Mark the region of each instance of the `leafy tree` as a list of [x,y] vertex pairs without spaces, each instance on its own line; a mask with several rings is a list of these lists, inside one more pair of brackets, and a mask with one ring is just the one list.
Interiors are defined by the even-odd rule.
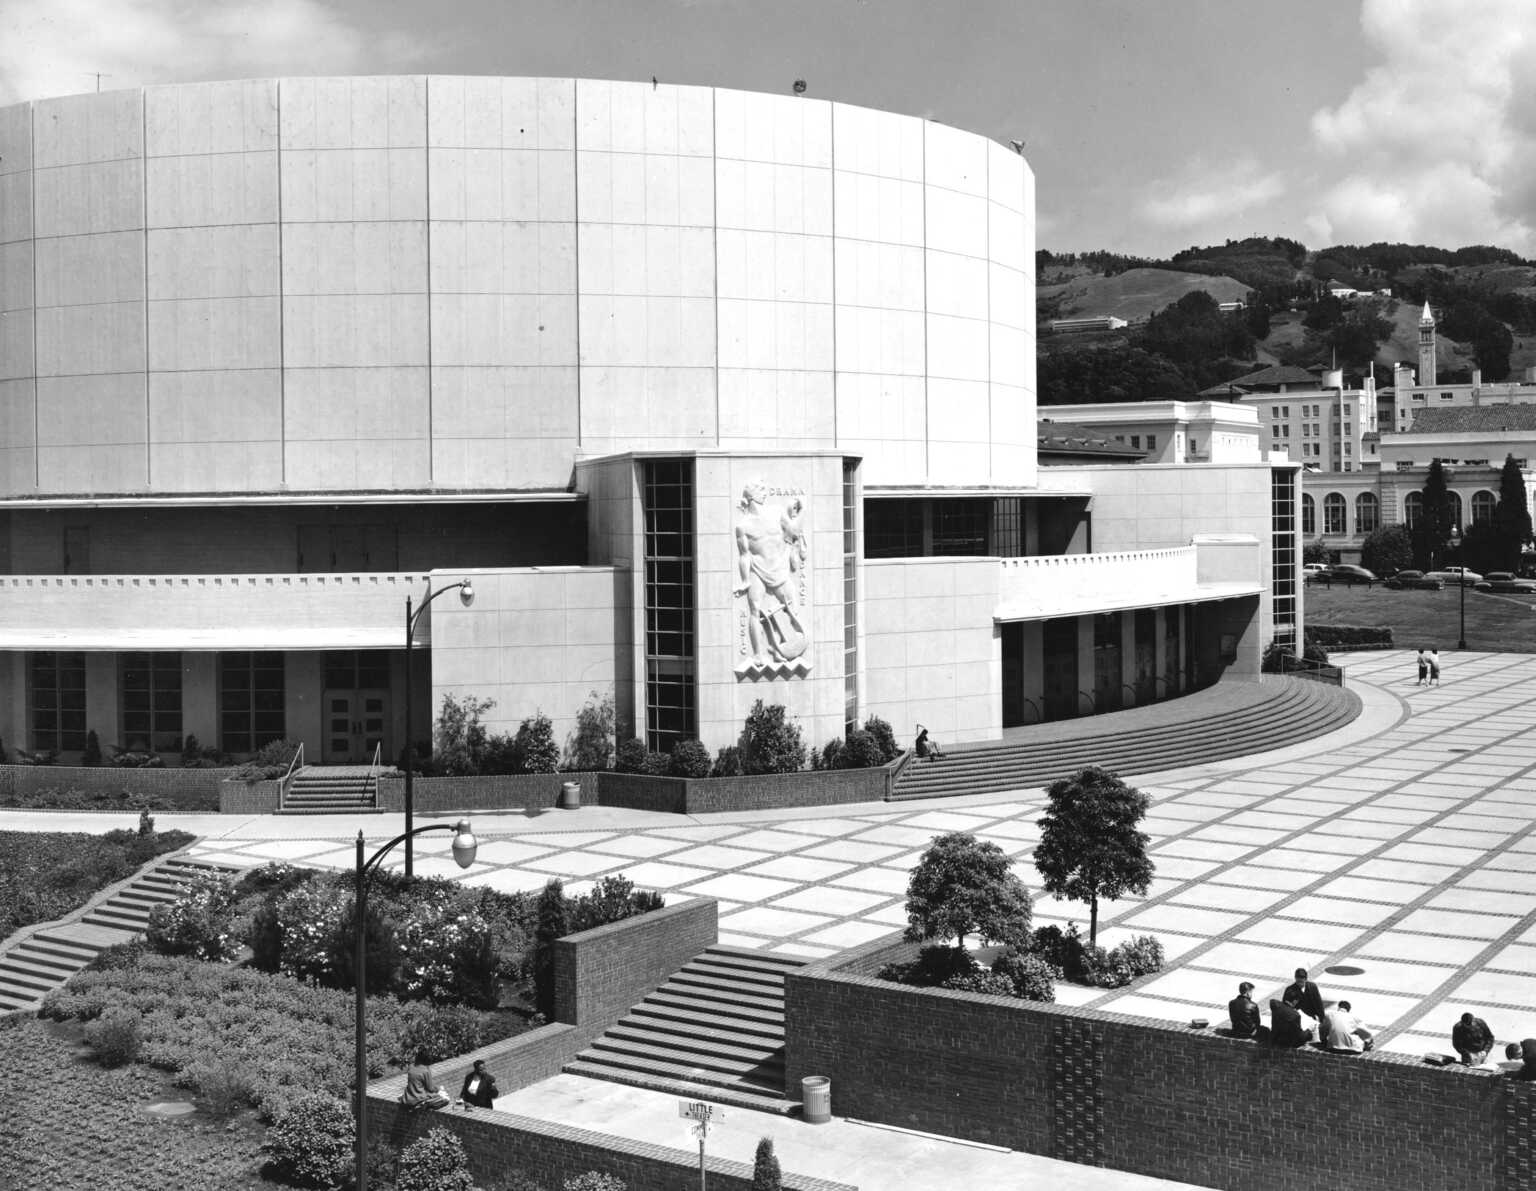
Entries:
[[1054,894],[1090,904],[1090,945],[1096,945],[1098,899],[1115,900],[1127,893],[1145,894],[1155,869],[1147,854],[1148,836],[1137,828],[1151,801],[1145,793],[1130,787],[1111,771],[1094,765],[1053,783],[1047,790],[1049,806],[1040,824],[1043,833],[1035,851],[1035,863],[1044,880],[1044,889]]
[[1256,341],[1263,341],[1269,337],[1272,308],[1266,297],[1260,292],[1255,292],[1248,300],[1243,317],[1248,331]]
[[597,771],[609,769],[613,759],[616,721],[614,698],[611,691],[600,696],[594,689],[577,715],[575,729],[566,741],[564,768],[568,770]]
[[755,1151],[752,1191],[782,1191],[782,1173],[780,1164],[775,1154],[772,1138],[764,1136],[760,1140]]
[[795,772],[805,767],[806,751],[800,728],[782,704],[766,704],[759,698],[748,715],[738,742],[743,770],[747,775]]
[[1309,563],[1328,564],[1332,562],[1333,551],[1322,537],[1318,537],[1307,543],[1303,549],[1302,562]]
[[487,732],[481,718],[496,706],[495,701],[468,695],[461,701],[450,693],[445,694],[435,727],[433,758],[442,773],[455,776],[479,774],[487,740]]
[[1496,537],[1496,551],[1502,565],[1498,569],[1517,571],[1524,548],[1532,539],[1533,529],[1522,472],[1511,455],[1507,455],[1501,471],[1499,495],[1493,514],[1492,528]]
[[555,1010],[554,941],[569,933],[568,906],[564,895],[562,882],[556,878],[551,878],[541,893],[535,911],[535,939],[534,972],[536,1009],[549,1021],[553,1021]]
[[956,951],[964,952],[965,936],[976,933],[984,942],[1003,943],[1023,949],[1030,940],[1031,900],[1023,882],[1012,870],[1008,856],[995,843],[980,841],[971,833],[950,833],[935,838],[912,873],[908,886],[906,939],[913,942],[954,938]]
[[1086,348],[1079,346],[1041,352],[1037,364],[1038,401],[1041,407],[1052,405],[1136,401],[1185,400],[1193,397],[1198,388],[1173,363],[1140,347],[1119,344],[1106,348]]
[[1372,304],[1360,303],[1331,328],[1323,339],[1342,364],[1363,367],[1374,359],[1379,344],[1388,338],[1393,330],[1393,324],[1381,316]]
[[1197,390],[1223,379],[1215,365],[1232,358],[1249,360],[1253,357],[1254,339],[1246,324],[1243,312],[1223,313],[1212,295],[1202,290],[1194,290],[1150,317],[1139,335],[1139,344],[1148,351],[1172,361]]
[[519,771],[525,773],[552,773],[558,770],[559,750],[554,740],[551,720],[540,711],[521,721],[512,744]]
[[1414,546],[1411,534],[1407,527],[1399,524],[1381,527],[1369,534],[1362,544],[1361,565],[1379,575],[1390,575],[1411,566],[1414,560]]
[[1450,540],[1453,518],[1446,478],[1442,463],[1437,457],[1431,463],[1422,493],[1422,511],[1414,529],[1414,552],[1417,565],[1422,569],[1433,569],[1443,558],[1445,550]]
[[879,747],[882,755],[882,764],[887,763],[895,758],[901,751],[896,741],[891,725],[881,717],[873,716],[864,721],[863,730],[873,738]]

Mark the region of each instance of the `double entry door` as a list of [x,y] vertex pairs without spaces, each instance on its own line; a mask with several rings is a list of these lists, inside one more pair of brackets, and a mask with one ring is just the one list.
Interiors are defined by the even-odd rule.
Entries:
[[389,742],[390,705],[389,656],[386,651],[327,651],[324,662],[323,719],[324,725],[323,764],[365,764],[371,761],[376,748],[381,747],[385,764],[391,760]]

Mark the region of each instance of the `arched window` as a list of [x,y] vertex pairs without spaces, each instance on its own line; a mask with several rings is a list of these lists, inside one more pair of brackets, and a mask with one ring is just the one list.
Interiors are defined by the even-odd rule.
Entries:
[[1451,491],[1447,493],[1450,518],[1450,525],[1460,527],[1465,524],[1462,516],[1463,510],[1462,500],[1458,492]]
[[1327,494],[1324,501],[1324,527],[1323,531],[1325,535],[1341,535],[1346,533],[1347,503],[1342,495],[1336,492]]
[[1474,493],[1471,502],[1472,525],[1479,525],[1491,524],[1497,501],[1495,496],[1491,491],[1482,490]]
[[1415,528],[1423,515],[1424,507],[1424,501],[1422,492],[1411,492],[1405,497],[1404,510],[1405,523],[1409,529]]
[[1306,536],[1312,536],[1316,534],[1316,511],[1314,498],[1309,494],[1303,494],[1302,503],[1302,533]]
[[1356,498],[1356,533],[1362,535],[1371,533],[1379,527],[1380,521],[1379,501],[1375,494],[1370,492],[1362,492]]

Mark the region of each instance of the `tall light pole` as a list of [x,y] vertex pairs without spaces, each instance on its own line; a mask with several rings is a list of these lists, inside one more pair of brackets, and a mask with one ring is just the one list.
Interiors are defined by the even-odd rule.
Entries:
[[402,837],[406,842],[404,872],[408,877],[413,875],[413,850],[412,846],[414,745],[412,738],[411,714],[412,696],[412,653],[414,632],[420,618],[432,601],[447,591],[458,589],[462,605],[470,607],[475,599],[471,581],[466,579],[456,583],[447,584],[435,591],[430,591],[420,606],[413,611],[412,598],[406,597],[405,664],[404,680],[405,690],[405,832]]
[[471,832],[469,820],[465,817],[451,827],[445,823],[427,825],[404,833],[394,838],[365,860],[365,845],[363,833],[359,831],[356,842],[354,942],[355,984],[355,1175],[357,1191],[367,1191],[366,1162],[367,1117],[366,1096],[368,1073],[366,1050],[366,934],[367,880],[386,854],[403,841],[408,845],[407,857],[412,837],[434,831],[453,831],[452,852],[458,867],[466,868],[473,864],[477,851],[477,842]]
[[[1461,569],[1458,574],[1459,600],[1459,629],[1458,650],[1463,651],[1467,649],[1465,628],[1466,558],[1458,554]],[[1450,535],[1452,542],[1459,542],[1462,537],[1459,526],[1453,525],[1451,529]]]

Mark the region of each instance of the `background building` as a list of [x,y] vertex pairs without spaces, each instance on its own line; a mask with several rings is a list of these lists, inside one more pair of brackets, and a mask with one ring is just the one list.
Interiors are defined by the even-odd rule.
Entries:
[[[310,762],[396,754],[408,697],[421,739],[445,693],[494,698],[493,731],[543,709],[562,736],[590,692],[614,691],[621,725],[660,749],[683,737],[728,744],[756,699],[787,704],[817,744],[872,713],[955,740],[994,737],[1006,724],[1168,697],[1229,669],[1254,675],[1263,644],[1297,634],[1294,467],[1255,462],[1192,470],[1139,467],[1036,470],[1033,182],[1023,158],[987,139],[919,119],[804,98],[598,80],[405,77],[249,81],[154,87],[0,108],[0,737],[25,747],[77,752],[86,737],[169,750],[187,735],[234,753],[281,734],[304,739]],[[474,580],[474,606],[441,599],[422,620],[412,691],[404,691],[405,598],[466,576]]]

